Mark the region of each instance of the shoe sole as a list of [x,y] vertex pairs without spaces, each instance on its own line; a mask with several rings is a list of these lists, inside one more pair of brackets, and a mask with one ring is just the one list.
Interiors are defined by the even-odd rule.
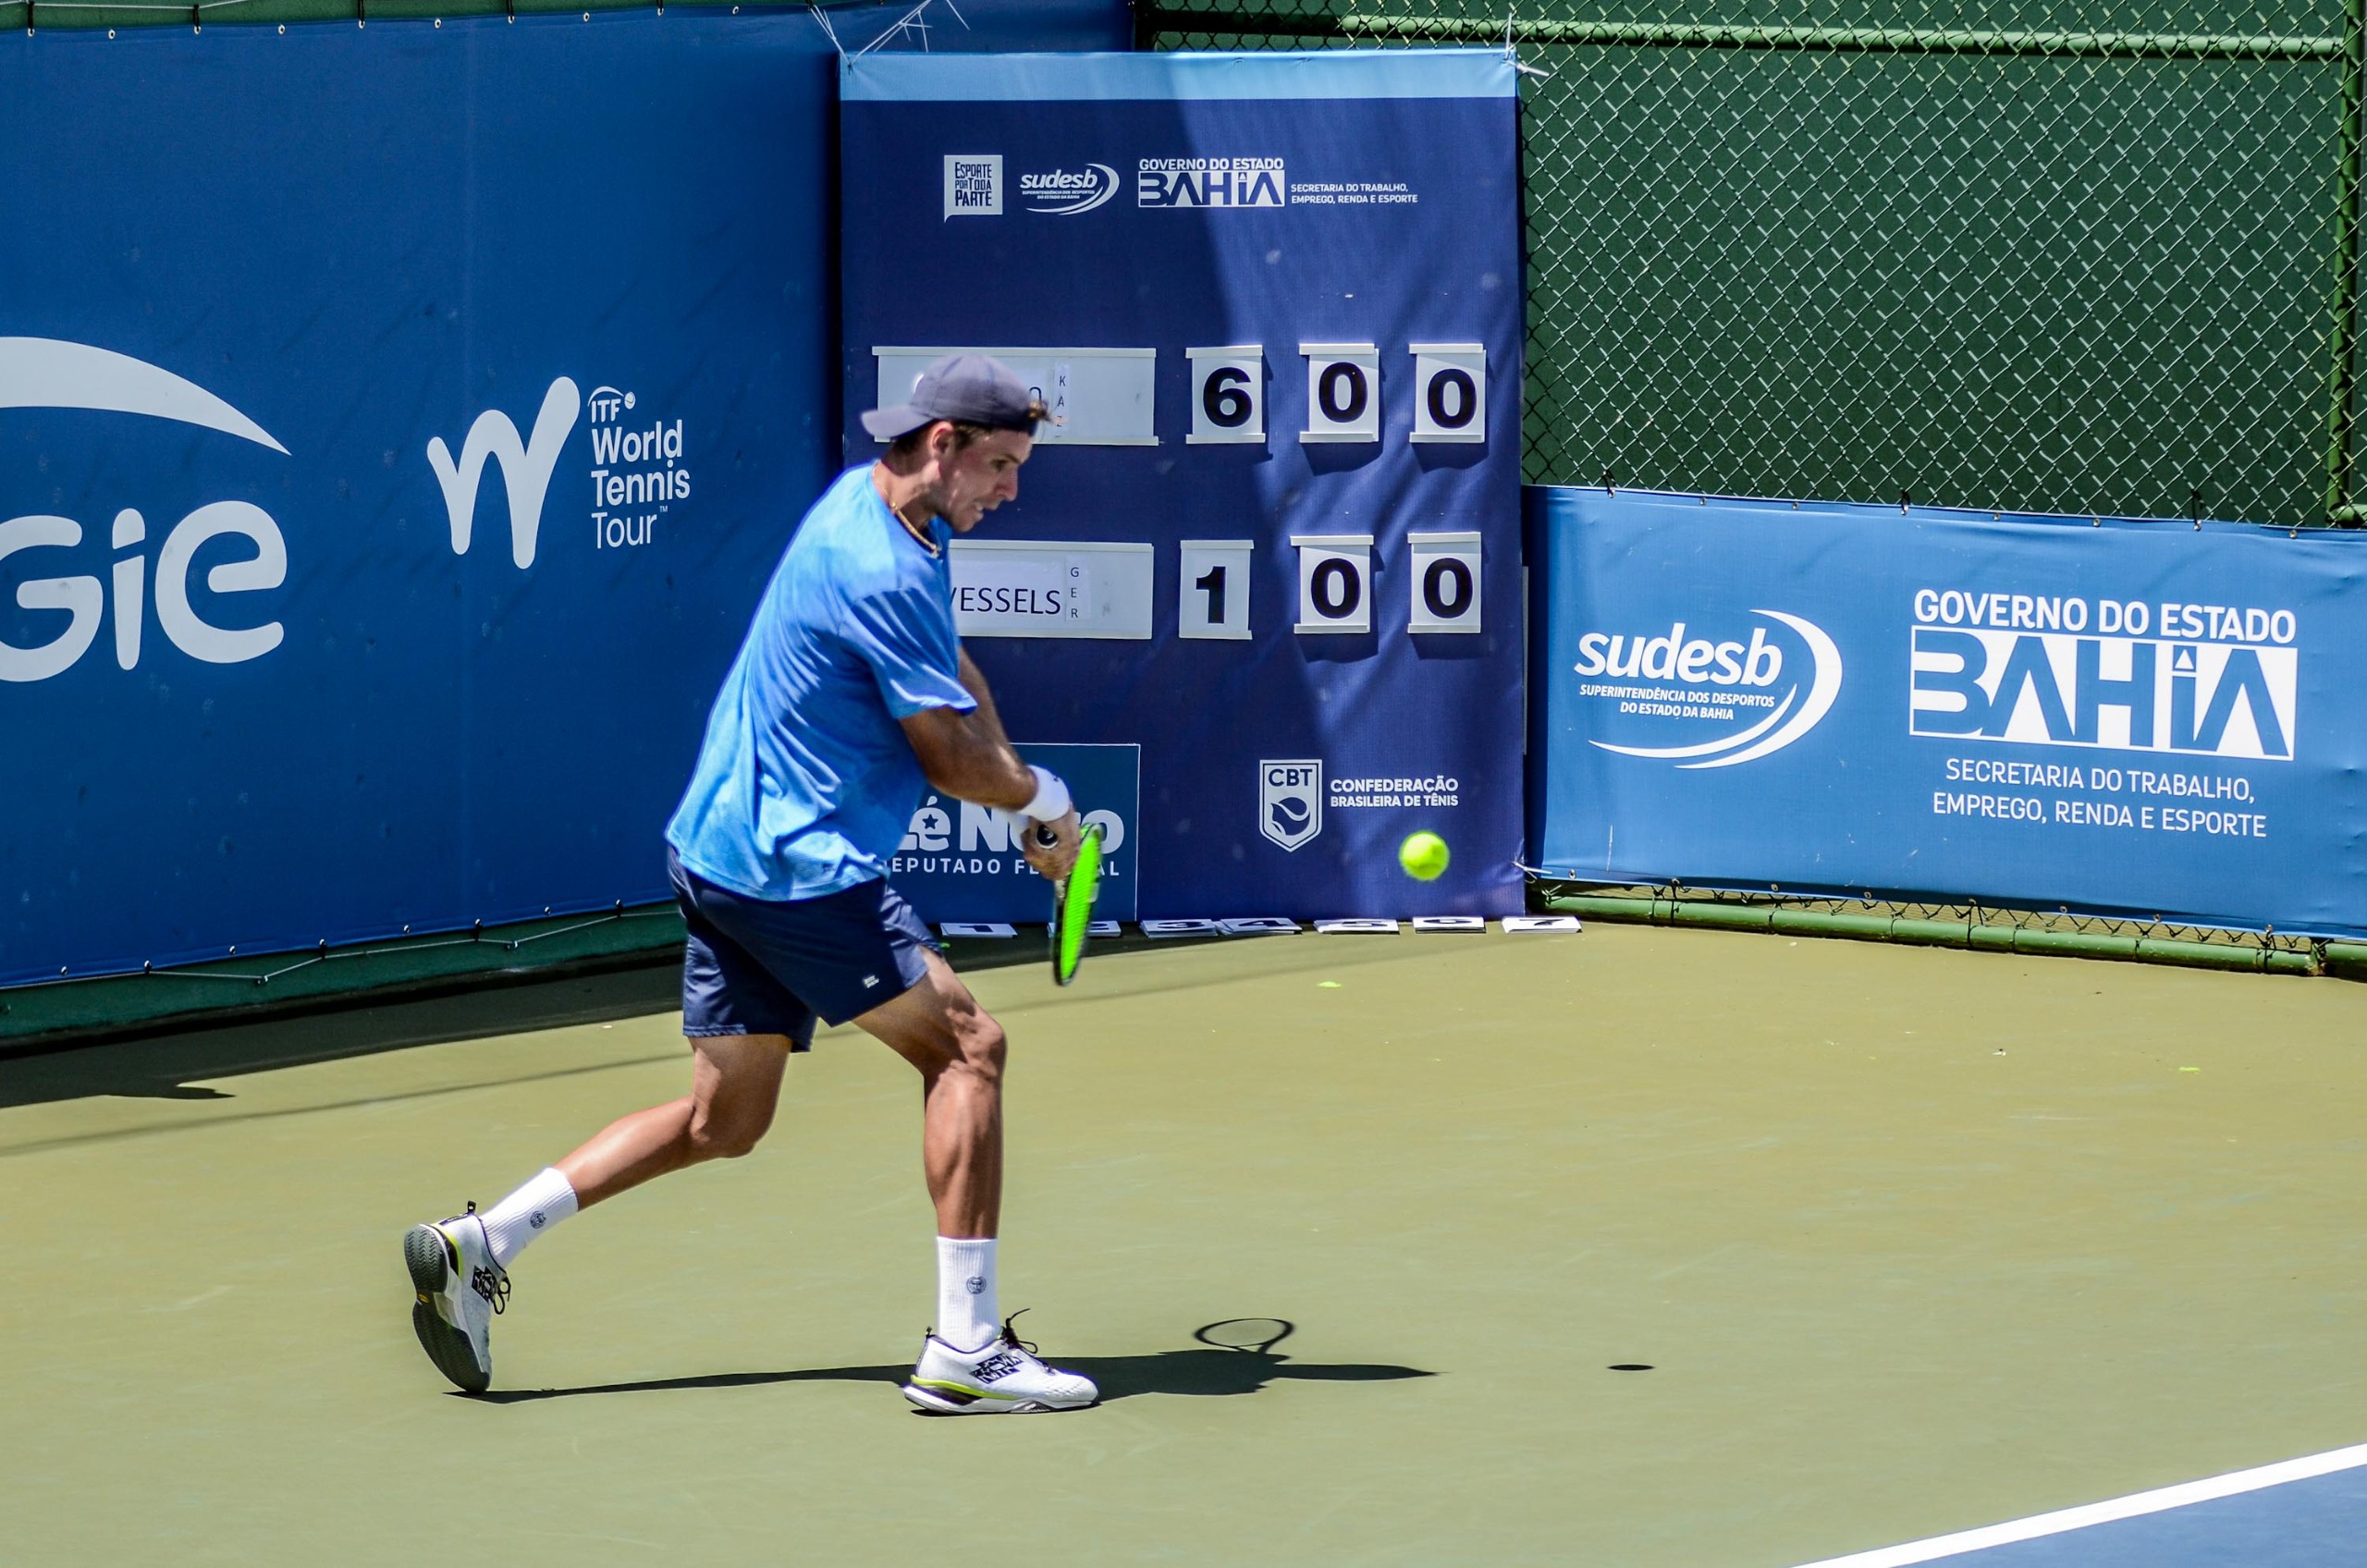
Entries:
[[1049,1414],[1090,1408],[1100,1402],[1097,1399],[1077,1403],[1057,1404],[1036,1400],[1004,1401],[983,1398],[962,1402],[934,1391],[905,1384],[900,1390],[907,1401],[925,1412],[935,1415],[952,1415]]
[[467,1336],[446,1321],[435,1303],[454,1276],[447,1240],[434,1225],[422,1223],[411,1228],[404,1238],[404,1260],[417,1296],[411,1314],[414,1330],[425,1354],[440,1373],[463,1391],[481,1392],[489,1387],[489,1371],[479,1366]]

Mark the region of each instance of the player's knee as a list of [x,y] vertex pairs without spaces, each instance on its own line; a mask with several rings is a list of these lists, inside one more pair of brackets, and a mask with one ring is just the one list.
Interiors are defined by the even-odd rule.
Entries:
[[769,1109],[760,1114],[730,1112],[703,1107],[693,1118],[689,1135],[694,1151],[701,1159],[735,1158],[748,1155],[765,1136],[772,1121]]
[[980,1013],[961,1031],[957,1041],[958,1065],[969,1074],[999,1084],[1007,1057],[1007,1037],[1001,1026],[992,1017]]

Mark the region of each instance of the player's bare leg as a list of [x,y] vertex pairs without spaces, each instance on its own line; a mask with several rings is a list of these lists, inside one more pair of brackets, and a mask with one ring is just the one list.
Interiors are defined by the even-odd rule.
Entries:
[[1002,1176],[1001,1083],[1006,1056],[1005,1034],[938,954],[928,952],[926,976],[903,993],[853,1021],[896,1051],[921,1073],[924,1092],[923,1159],[927,1186],[936,1209],[940,1237],[991,1240],[998,1235]]
[[440,1222],[414,1226],[405,1237],[405,1262],[414,1285],[413,1328],[432,1362],[458,1386],[474,1392],[490,1385],[489,1319],[503,1309],[509,1293],[508,1266],[530,1241],[578,1210],[659,1176],[708,1159],[743,1156],[764,1136],[773,1119],[790,1042],[781,1035],[734,1035],[694,1039],[692,1094],[618,1120],[552,1168],[543,1170],[483,1215],[474,1207]]
[[588,1207],[661,1175],[710,1159],[737,1158],[749,1153],[768,1131],[774,1117],[791,1042],[783,1035],[706,1036],[691,1041],[694,1058],[691,1095],[619,1119],[572,1152],[555,1168],[569,1182],[579,1207]]
[[1091,1380],[1045,1365],[999,1318],[996,1256],[1002,1173],[1001,1084],[1006,1055],[1004,1033],[938,953],[927,952],[925,978],[894,999],[855,1019],[857,1024],[896,1050],[922,1074],[924,1096],[923,1158],[927,1185],[938,1217],[938,1317],[903,1393],[914,1405],[939,1414],[1032,1413],[1082,1407],[1098,1399]]

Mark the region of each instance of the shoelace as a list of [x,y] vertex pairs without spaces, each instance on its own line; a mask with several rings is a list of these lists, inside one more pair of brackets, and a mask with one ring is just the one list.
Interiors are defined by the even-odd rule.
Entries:
[[485,1249],[485,1265],[493,1273],[495,1284],[491,1305],[495,1316],[504,1315],[510,1292],[510,1281],[506,1270],[494,1257],[490,1235],[473,1200],[468,1200],[463,1217],[478,1219],[481,1238]]
[[1037,1347],[1035,1343],[1022,1340],[1016,1333],[1013,1325],[1017,1317],[1024,1314],[1029,1308],[1021,1308],[1005,1318],[1001,1330],[1001,1343],[1023,1351],[1031,1355],[1038,1354]]

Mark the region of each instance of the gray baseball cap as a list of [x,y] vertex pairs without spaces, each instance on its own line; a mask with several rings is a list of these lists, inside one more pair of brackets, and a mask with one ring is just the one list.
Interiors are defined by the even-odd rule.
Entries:
[[1033,435],[1043,406],[1037,395],[1008,367],[989,356],[968,353],[943,356],[924,369],[905,403],[865,412],[860,418],[865,430],[876,438],[890,441],[938,420],[947,420]]

